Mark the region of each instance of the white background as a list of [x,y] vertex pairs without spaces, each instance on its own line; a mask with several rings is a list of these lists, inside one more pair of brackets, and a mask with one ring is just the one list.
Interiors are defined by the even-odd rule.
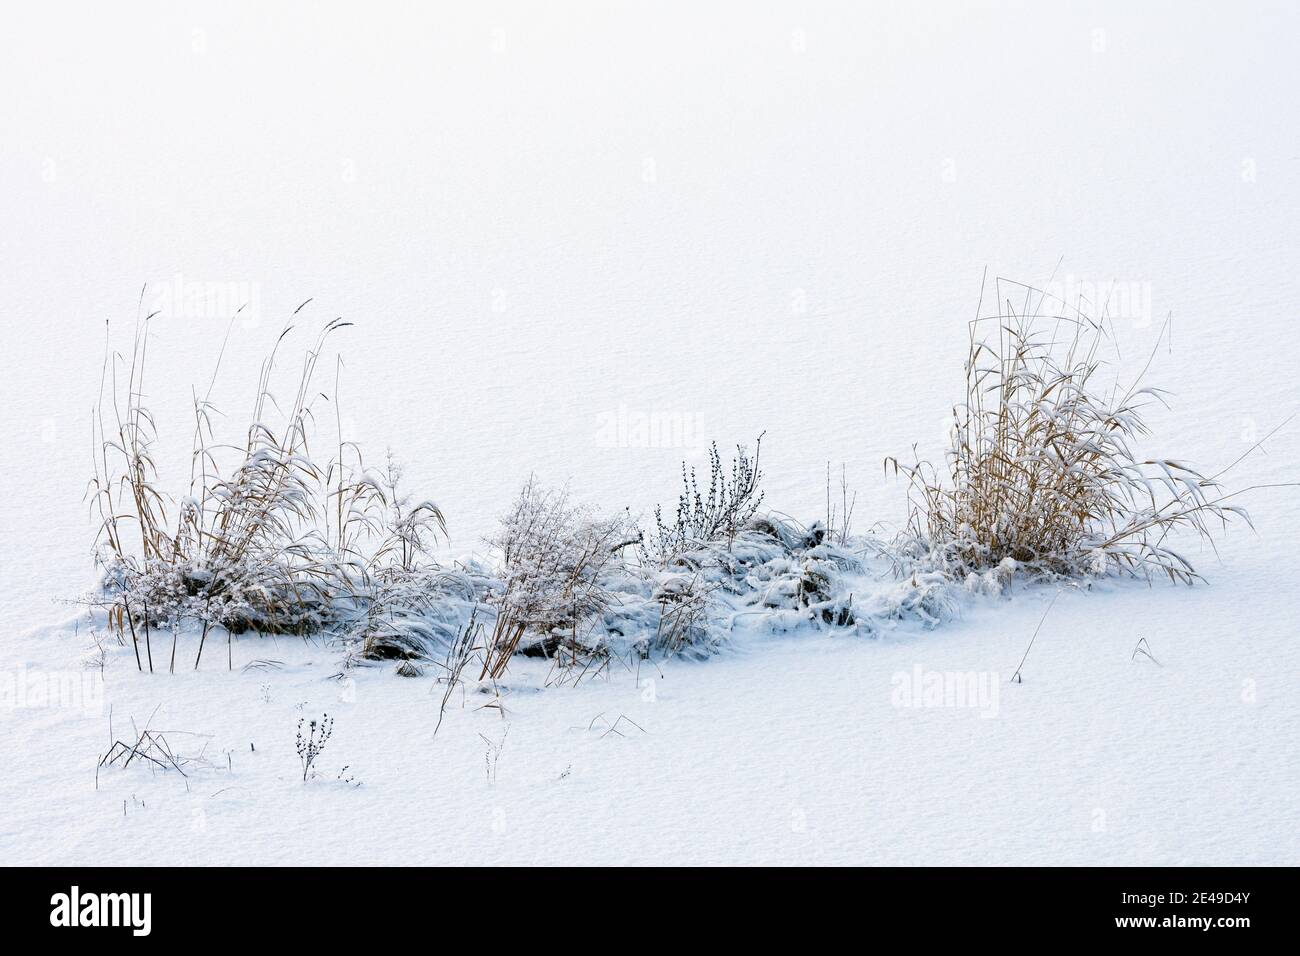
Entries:
[[[881,469],[884,455],[939,452],[984,272],[1040,283],[1055,273],[1066,289],[1136,289],[1138,305],[1115,315],[1119,375],[1130,378],[1174,319],[1148,380],[1172,391],[1173,410],[1155,413],[1149,450],[1218,470],[1296,410],[1300,126],[1295,117],[1297,12],[1294,4],[654,4],[26,4],[7,10],[0,36],[0,652],[6,678],[40,668],[81,675],[90,633],[62,607],[92,583],[92,526],[84,501],[107,320],[114,347],[127,349],[142,285],[157,305],[146,390],[158,419],[163,482],[182,491],[188,468],[191,386],[207,382],[229,318],[165,301],[176,281],[246,290],[259,321],[235,325],[215,396],[240,439],[259,363],[294,306],[315,297],[285,355],[290,367],[322,322],[343,315],[343,414],[376,463],[388,445],[407,461],[412,487],[446,509],[456,552],[475,549],[531,470],[601,507],[642,512],[675,496],[679,460],[701,461],[702,447],[611,447],[603,427],[621,412],[686,416],[693,438],[735,444],[764,430],[767,504],[808,521],[822,515],[826,461],[846,464],[860,528],[903,521],[903,489]],[[13,862],[888,862],[1295,863],[1297,674],[1294,550],[1300,535],[1300,495],[1267,491],[1247,498],[1257,524],[1189,554],[1210,581],[1197,589],[1116,585],[1061,597],[1034,649],[1024,685],[1006,683],[1050,596],[1045,589],[972,606],[946,629],[873,641],[793,634],[701,664],[664,663],[652,700],[631,677],[536,693],[521,662],[499,783],[484,780],[484,741],[505,727],[491,711],[457,710],[434,741],[431,685],[360,668],[352,700],[340,701],[335,650],[242,640],[227,673],[219,645],[198,673],[138,674],[128,648],[110,647],[102,715],[35,706],[8,715],[0,746],[6,791],[0,849]],[[216,762],[192,781],[116,768],[92,788],[98,754],[152,713]],[[890,680],[914,669],[1001,674],[998,720],[971,710],[900,710]],[[296,718],[339,710],[327,779],[303,785],[291,746]],[[1231,474],[1234,486],[1296,479],[1300,429],[1293,424]],[[625,714],[646,729],[615,738],[603,730]],[[239,671],[262,655],[290,661],[282,670]],[[357,790],[332,779],[342,762],[366,783]],[[1143,637],[1162,666],[1132,654]]]

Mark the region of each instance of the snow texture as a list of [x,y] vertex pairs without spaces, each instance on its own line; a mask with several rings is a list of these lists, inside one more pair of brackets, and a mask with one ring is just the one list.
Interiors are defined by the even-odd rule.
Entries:
[[[1300,864],[1300,646],[1295,584],[1300,498],[1283,489],[1247,497],[1256,531],[1234,526],[1211,549],[1183,540],[1206,582],[1189,588],[1106,578],[1078,588],[901,573],[864,541],[889,540],[905,521],[905,484],[880,467],[887,455],[937,457],[948,433],[983,271],[1109,302],[1123,379],[1139,372],[1173,314],[1148,380],[1170,392],[1170,408],[1150,413],[1150,451],[1217,472],[1297,410],[1300,126],[1292,122],[1300,12],[1259,2],[1210,18],[1175,4],[817,6],[778,4],[545,9],[519,4],[407,12],[161,4],[129,13],[99,5],[17,11],[0,43],[3,377],[0,477],[0,859],[13,864],[439,863]],[[389,446],[407,463],[406,485],[437,501],[450,531],[418,643],[446,647],[477,600],[505,582],[489,540],[529,475],[569,491],[573,505],[628,510],[642,526],[677,494],[682,459],[707,468],[707,447],[763,438],[764,507],[799,517],[740,535],[733,550],[649,575],[607,567],[599,634],[612,653],[591,679],[557,681],[553,661],[516,654],[499,681],[468,678],[447,697],[439,661],[368,660],[338,641],[218,631],[195,671],[193,625],[180,629],[176,673],[167,673],[171,629],[153,630],[154,675],[75,601],[96,585],[85,496],[105,332],[128,336],[142,284],[159,312],[149,346],[160,486],[186,487],[195,388],[206,384],[238,304],[213,402],[233,419],[245,412],[260,362],[291,311],[308,296],[304,331],[343,315],[340,407],[347,433],[378,456]],[[1300,432],[1293,423],[1227,476],[1232,487],[1295,481]],[[827,461],[856,488],[856,546],[792,539],[825,522]],[[664,607],[677,608],[694,654],[637,651],[662,630]],[[306,782],[294,735],[328,713],[333,729]],[[153,759],[126,761],[116,744],[141,742]]]

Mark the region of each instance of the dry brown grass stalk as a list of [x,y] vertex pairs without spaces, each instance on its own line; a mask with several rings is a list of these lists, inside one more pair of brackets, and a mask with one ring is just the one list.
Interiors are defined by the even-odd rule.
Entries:
[[[956,424],[942,470],[922,461],[906,466],[891,458],[885,466],[908,476],[913,507],[910,534],[928,559],[959,574],[1020,567],[1034,574],[1073,576],[1121,571],[1191,584],[1200,577],[1188,559],[1171,545],[1173,532],[1186,529],[1213,545],[1210,534],[1233,517],[1250,518],[1219,484],[1221,473],[1209,476],[1178,459],[1141,457],[1136,445],[1149,434],[1143,411],[1152,402],[1164,402],[1163,392],[1141,385],[1142,374],[1128,387],[1105,381],[1103,351],[1110,342],[1105,323],[1029,287],[999,279],[995,285],[1000,308],[971,322],[964,400],[953,409]],[[1003,294],[1005,284],[1024,292],[1021,307]]]
[[[219,444],[214,436],[212,386],[195,396],[189,492],[178,498],[160,489],[153,450],[158,435],[144,389],[152,315],[138,315],[130,356],[107,350],[94,422],[95,472],[89,489],[92,507],[99,517],[99,542],[110,621],[122,637],[128,628],[138,657],[140,623],[151,670],[150,626],[193,618],[204,625],[194,666],[199,664],[210,626],[221,626],[230,634],[248,631],[306,634],[373,604],[379,596],[392,594],[389,572],[411,575],[427,558],[429,545],[446,530],[442,514],[431,501],[413,505],[396,489],[400,471],[390,457],[387,476],[368,473],[357,446],[343,440],[337,404],[338,371],[333,400],[314,384],[328,338],[351,324],[337,319],[326,323],[301,360],[288,402],[280,402],[274,391],[278,354],[293,328],[290,322],[263,363],[243,442],[235,446]],[[317,403],[334,401],[338,426],[333,456],[321,463],[312,449]],[[225,345],[212,374],[215,383]]]

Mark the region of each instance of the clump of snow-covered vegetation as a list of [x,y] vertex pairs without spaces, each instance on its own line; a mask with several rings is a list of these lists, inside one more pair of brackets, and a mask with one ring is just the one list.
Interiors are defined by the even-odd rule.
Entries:
[[[999,279],[995,285],[998,309],[971,322],[964,400],[953,408],[954,426],[942,469],[925,462],[892,466],[909,478],[914,508],[901,548],[917,565],[936,568],[953,577],[988,580],[1020,570],[1035,578],[1099,576],[1114,572],[1161,576],[1189,584],[1200,577],[1190,562],[1170,544],[1171,533],[1187,527],[1209,542],[1212,527],[1234,517],[1249,518],[1216,479],[1179,460],[1141,457],[1135,445],[1149,433],[1143,414],[1147,404],[1164,401],[1162,391],[1142,385],[1142,374],[1130,384],[1101,380],[1110,341],[1105,324],[1036,290]],[[1003,284],[1017,288],[1020,307],[1003,294]]]
[[553,683],[564,683],[658,656],[708,657],[738,634],[766,635],[816,628],[869,636],[902,620],[933,627],[957,610],[963,592],[1001,593],[1015,573],[1033,579],[1157,572],[1190,584],[1198,574],[1167,540],[1184,526],[1208,538],[1212,522],[1244,514],[1210,477],[1177,460],[1140,458],[1133,445],[1146,434],[1141,403],[1161,398],[1154,388],[1098,386],[1106,330],[1077,311],[1048,317],[1030,289],[1023,309],[1005,305],[972,324],[966,383],[943,473],[924,462],[892,466],[909,478],[914,508],[906,532],[890,538],[851,534],[852,501],[842,480],[839,507],[832,504],[828,469],[826,518],[807,525],[764,510],[759,439],[726,462],[714,443],[706,481],[683,462],[681,494],[670,520],[658,506],[647,529],[626,510],[608,516],[530,478],[488,542],[490,558],[443,565],[433,555],[447,528],[440,508],[403,491],[401,465],[391,456],[375,471],[342,433],[336,365],[334,398],[320,391],[318,368],[328,338],[349,323],[331,321],[307,351],[283,403],[272,392],[285,331],[262,366],[249,424],[234,446],[216,440],[211,390],[195,396],[190,485],[178,496],[158,488],[154,420],[143,400],[150,317],[138,323],[130,356],[108,354],[95,421],[95,470],[90,496],[99,518],[100,585],[91,599],[143,669],[155,670],[154,631],[170,633],[167,668],[174,670],[180,634],[194,637],[193,667],[200,667],[209,637],[249,632],[315,635],[338,643],[350,663],[398,659],[409,676],[431,661],[444,669],[443,680],[499,680],[517,654],[551,660]]
[[[282,405],[271,391],[278,351],[290,330],[285,329],[262,368],[249,424],[239,445],[223,445],[214,437],[211,391],[195,397],[190,479],[183,496],[169,495],[157,486],[154,418],[144,403],[149,319],[138,322],[130,357],[107,355],[95,419],[95,473],[91,483],[91,502],[100,519],[97,553],[103,584],[95,597],[124,641],[129,635],[139,666],[154,669],[152,629],[197,621],[201,631],[193,662],[197,669],[210,631],[308,634],[331,631],[376,643],[386,627],[378,619],[433,610],[429,599],[441,590],[455,595],[458,582],[445,581],[427,556],[431,543],[446,530],[441,511],[430,500],[413,503],[397,487],[401,469],[392,460],[383,474],[366,469],[356,446],[343,440],[339,427],[324,459],[313,449],[318,411],[317,366],[327,337],[349,323],[328,322],[302,361],[289,401]],[[436,630],[435,614],[420,613],[419,628]]]

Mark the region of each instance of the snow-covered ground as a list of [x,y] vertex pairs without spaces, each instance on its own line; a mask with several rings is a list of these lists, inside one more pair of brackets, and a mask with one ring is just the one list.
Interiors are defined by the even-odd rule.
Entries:
[[[435,498],[448,516],[453,553],[477,550],[530,472],[610,511],[673,502],[682,458],[701,463],[707,443],[763,440],[767,505],[808,521],[825,515],[825,463],[846,464],[858,527],[903,521],[903,486],[880,467],[885,455],[939,452],[984,271],[1085,293],[1110,288],[1123,375],[1141,369],[1169,312],[1172,343],[1158,352],[1148,380],[1173,392],[1172,410],[1153,415],[1150,449],[1218,470],[1296,410],[1300,133],[1293,121],[1295,10],[1264,4],[1190,14],[1185,5],[816,7],[782,4],[605,8],[593,5],[367,13],[307,7],[28,8],[1,37],[0,301],[5,323],[0,484],[0,767],[0,858],[13,863],[449,862],[1299,863],[1300,705],[1294,551],[1300,536],[1300,494],[1271,490],[1247,498],[1258,533],[1240,526],[1193,558],[1210,581],[1193,589],[1119,581],[1058,597],[1015,685],[1008,682],[1054,590],[967,599],[957,619],[930,631],[907,623],[868,640],[814,632],[742,636],[711,661],[671,661],[568,688],[542,688],[544,664],[512,665],[503,712],[458,699],[435,737],[439,688],[380,666],[341,672],[340,651],[282,637],[212,648],[198,673],[139,675],[130,649],[109,645],[101,672],[75,599],[92,584],[92,525],[83,502],[106,319],[127,336],[141,285],[161,312],[150,349],[164,479],[188,475],[190,387],[207,381],[235,299],[253,304],[231,336],[215,398],[237,424],[246,412],[259,363],[290,311],[308,296],[307,327],[344,315],[342,400],[350,433],[375,453],[392,446],[417,493]],[[192,762],[187,776],[95,763],[149,717]],[[1293,423],[1229,474],[1236,487],[1297,479],[1300,431]],[[959,672],[984,679],[971,706],[905,706],[916,682]],[[304,785],[294,746],[296,720],[329,711],[336,722],[316,779]],[[636,426],[657,415],[668,440],[645,442]],[[41,704],[53,673],[60,707]]]

